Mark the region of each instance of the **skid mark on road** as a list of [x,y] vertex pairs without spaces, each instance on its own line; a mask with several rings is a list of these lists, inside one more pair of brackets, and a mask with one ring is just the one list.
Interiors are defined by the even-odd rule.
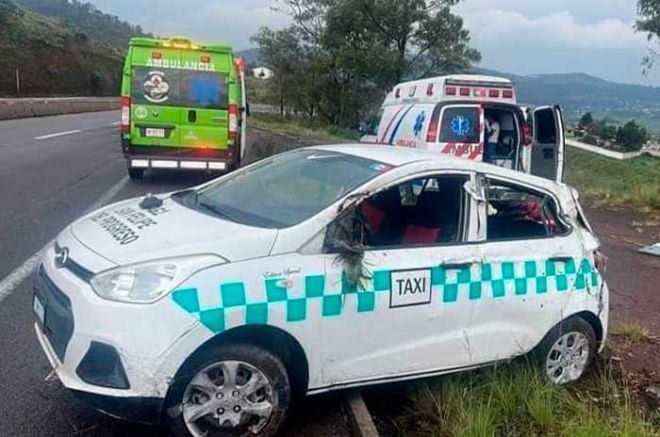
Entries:
[[72,131],[68,131],[50,134],[36,137],[35,136],[35,140],[44,140],[58,137],[71,135],[82,132],[82,130],[70,130]]
[[[13,271],[0,282],[0,303],[7,297],[27,279],[33,272],[39,262],[41,255],[45,248],[49,246],[50,242],[43,247]],[[99,208],[110,202],[127,184],[129,180],[129,177],[124,177],[101,196],[89,207],[83,215],[89,212]]]

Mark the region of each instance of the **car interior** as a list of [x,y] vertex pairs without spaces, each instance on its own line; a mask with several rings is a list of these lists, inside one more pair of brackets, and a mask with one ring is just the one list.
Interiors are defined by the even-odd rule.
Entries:
[[523,188],[490,180],[487,190],[488,211],[487,228],[487,237],[488,241],[554,236],[566,233],[566,227],[558,218],[557,208],[553,199],[548,196],[530,191]]
[[456,242],[460,241],[465,202],[463,188],[466,179],[461,177],[434,177],[412,180],[377,193],[362,202],[356,210],[354,218],[362,232],[365,246],[372,247],[414,246]]

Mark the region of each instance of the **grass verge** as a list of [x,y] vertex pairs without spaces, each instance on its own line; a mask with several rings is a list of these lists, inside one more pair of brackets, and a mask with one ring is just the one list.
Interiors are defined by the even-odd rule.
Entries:
[[548,381],[534,366],[527,364],[516,364],[460,375],[446,377],[414,385],[410,394],[410,404],[401,415],[393,419],[397,434],[407,435],[460,436],[537,436],[542,435],[565,436],[660,436],[657,419],[647,416],[644,409],[638,404],[631,389],[610,365],[603,361],[597,363],[588,376],[578,384],[568,387],[560,387]]
[[250,116],[249,122],[254,127],[300,137],[307,137],[317,139],[323,141],[336,142],[359,141],[361,136],[359,132],[334,126],[321,124],[317,122],[308,122],[299,118],[268,114],[254,114]]
[[618,335],[624,338],[633,343],[637,343],[643,340],[648,339],[651,333],[649,329],[634,321],[624,322],[615,324],[612,328],[611,333],[614,335]]
[[660,214],[660,159],[652,157],[641,157],[626,161],[620,161],[570,147],[567,147],[567,154],[566,179],[569,184],[575,187],[599,205],[608,206],[630,206],[640,211]]

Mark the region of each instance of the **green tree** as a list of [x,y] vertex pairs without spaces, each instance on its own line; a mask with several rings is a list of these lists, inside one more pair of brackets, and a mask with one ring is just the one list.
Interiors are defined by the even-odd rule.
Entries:
[[633,120],[620,127],[617,131],[616,138],[617,144],[625,151],[635,151],[640,150],[649,139],[649,135],[645,128],[639,125]]
[[14,2],[10,0],[0,0],[0,24],[4,24],[9,22],[12,19],[22,14],[22,12],[18,6]]
[[[299,46],[304,53],[301,71],[305,71],[304,89],[302,93],[289,87],[290,92],[298,92],[298,96],[288,100],[307,102],[307,107],[311,98],[318,106],[317,113],[331,123],[348,127],[354,126],[369,106],[382,99],[386,91],[402,80],[454,72],[480,61],[480,54],[469,46],[469,35],[460,18],[450,11],[459,0],[279,0],[279,7],[293,18],[293,27],[288,31],[299,37]],[[278,56],[287,56],[283,48]],[[257,39],[261,46],[262,38]]]
[[587,111],[580,119],[578,125],[582,128],[586,128],[592,126],[594,122],[594,120],[591,113]]
[[[637,0],[637,10],[639,18],[636,22],[635,27],[638,32],[646,33],[648,41],[656,46],[660,43],[660,0]],[[647,72],[652,67],[655,61],[660,55],[660,53],[656,47],[650,47],[648,56],[644,58],[643,63]]]

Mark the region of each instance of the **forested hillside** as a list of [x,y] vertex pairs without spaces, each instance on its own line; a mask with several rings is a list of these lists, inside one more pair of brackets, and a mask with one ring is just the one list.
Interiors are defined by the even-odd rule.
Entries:
[[0,0],[0,80],[0,96],[17,96],[16,69],[20,76],[20,90],[22,96],[95,95],[118,95],[124,51],[131,36],[142,34],[142,30],[96,10],[93,6],[76,1],[60,0]]

